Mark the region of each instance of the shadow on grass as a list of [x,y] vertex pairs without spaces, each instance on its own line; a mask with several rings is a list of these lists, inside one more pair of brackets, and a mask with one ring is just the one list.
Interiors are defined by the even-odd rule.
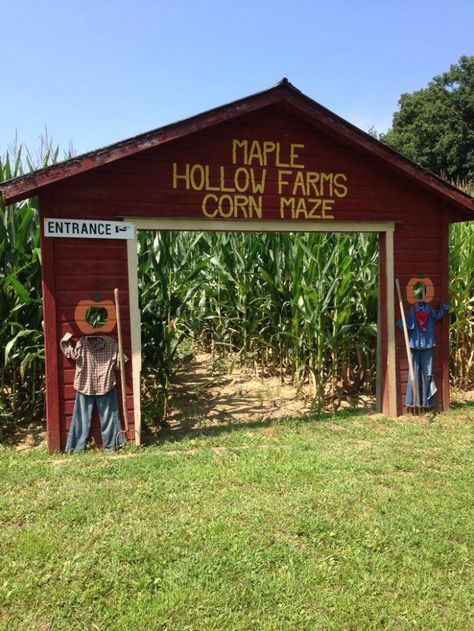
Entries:
[[210,425],[202,425],[199,419],[185,420],[179,427],[163,428],[158,433],[144,432],[143,441],[144,446],[177,442],[185,439],[203,437],[217,437],[221,435],[245,429],[261,429],[290,422],[301,424],[330,421],[336,423],[344,419],[350,419],[360,416],[366,416],[375,413],[374,407],[351,407],[335,411],[313,412],[309,414],[282,417],[278,419],[272,418],[263,418],[253,421],[227,422]]
[[[233,421],[228,418],[222,421],[206,425],[203,417],[184,418],[178,426],[162,429],[155,433],[145,431],[143,435],[143,442],[144,446],[160,444],[175,443],[185,439],[190,439],[200,437],[216,437],[244,429],[261,429],[287,423],[302,424],[330,422],[336,424],[342,421],[376,414],[375,406],[371,405],[365,405],[355,404],[354,406],[342,408],[335,411],[314,411],[310,413],[290,415],[279,418],[266,417],[251,421]],[[467,413],[474,413],[474,401],[456,401],[451,403],[448,413],[454,415],[458,412]],[[435,423],[437,419],[442,413],[438,410],[413,415],[414,420],[423,418],[427,423]]]
[[169,427],[159,428],[160,423],[155,414],[159,414],[149,390],[144,389],[145,399],[142,409],[144,426],[148,425],[150,431],[142,433],[144,445],[170,443],[195,437],[214,437],[239,430],[264,428],[284,422],[306,423],[340,419],[374,412],[372,399],[357,393],[346,394],[346,400],[338,411],[319,411],[312,406],[309,397],[283,380],[253,374],[238,368],[216,370],[206,355],[183,364],[173,380],[170,399]]
[[466,410],[474,411],[474,400],[472,401],[452,401],[450,404],[450,411],[468,411]]
[[46,422],[43,418],[30,422],[20,422],[15,425],[11,425],[1,436],[0,445],[7,447],[13,447],[20,451],[27,450],[36,447],[45,443],[46,439]]

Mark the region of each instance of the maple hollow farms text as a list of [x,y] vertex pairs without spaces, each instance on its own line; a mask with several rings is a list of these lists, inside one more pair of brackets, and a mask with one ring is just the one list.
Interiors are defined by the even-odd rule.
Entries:
[[304,144],[291,143],[284,147],[280,142],[259,140],[232,139],[231,164],[219,165],[174,162],[172,168],[172,185],[175,190],[195,191],[202,193],[200,208],[203,215],[207,218],[240,219],[265,219],[265,202],[275,204],[271,198],[276,197],[281,219],[325,220],[334,219],[334,209],[337,199],[348,195],[347,175],[340,172],[328,172],[307,170],[304,163]]

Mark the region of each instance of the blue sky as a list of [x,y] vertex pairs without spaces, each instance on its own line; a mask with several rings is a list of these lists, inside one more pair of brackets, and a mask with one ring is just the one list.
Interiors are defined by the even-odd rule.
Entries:
[[272,86],[284,76],[309,96],[366,131],[373,125],[379,132],[389,128],[400,94],[425,87],[432,77],[449,69],[463,55],[474,55],[474,0],[295,1],[245,0],[132,0],[0,0],[0,29],[2,44],[0,116],[0,156],[16,138],[34,152],[38,149],[44,128],[64,152],[72,141],[75,153],[82,153],[186,117]]

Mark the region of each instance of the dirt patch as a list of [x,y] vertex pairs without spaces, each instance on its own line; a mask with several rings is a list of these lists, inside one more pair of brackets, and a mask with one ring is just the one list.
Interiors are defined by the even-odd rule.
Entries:
[[216,455],[220,455],[221,456],[226,454],[227,453],[227,449],[225,447],[221,446],[217,447],[213,447],[213,451]]
[[375,430],[378,432],[383,433],[390,433],[394,431],[395,427],[392,423],[392,425],[386,425],[381,422],[375,426]]
[[[304,418],[316,411],[309,386],[298,388],[287,379],[264,374],[229,362],[225,365],[221,360],[214,362],[211,354],[197,354],[193,359],[182,366],[176,375],[171,388],[167,421],[170,427],[159,430],[157,419],[147,417],[147,424],[150,430],[144,437],[144,443],[152,443],[178,439],[182,436],[196,433],[215,436],[224,431],[243,426],[260,427],[267,437],[272,438],[276,431],[272,423],[285,418]],[[360,396],[343,402],[341,408],[364,409],[369,415],[374,410],[374,398]],[[345,431],[339,425],[333,424],[333,431]],[[322,418],[329,415],[324,413]]]
[[171,390],[169,421],[171,428],[185,428],[198,424],[202,427],[224,424],[239,424],[248,419],[255,421],[270,421],[287,417],[302,416],[310,413],[312,409],[312,401],[309,393],[302,389],[298,391],[294,386],[274,376],[256,376],[254,372],[246,368],[234,366],[231,371],[226,367],[218,371],[214,370],[211,356],[207,354],[199,354],[190,362],[184,365],[178,373]]
[[20,451],[28,450],[30,449],[46,443],[47,438],[46,429],[46,421],[36,421],[31,423],[17,427],[15,434],[8,442],[12,445],[15,450]]
[[461,403],[459,404],[468,403],[474,403],[474,389],[473,391],[463,392],[459,392],[455,391],[452,395],[452,401],[455,403]]

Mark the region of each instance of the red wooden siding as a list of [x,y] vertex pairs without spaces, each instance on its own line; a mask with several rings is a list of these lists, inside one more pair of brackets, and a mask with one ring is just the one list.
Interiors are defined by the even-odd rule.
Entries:
[[[53,380],[56,385],[59,426],[55,436],[54,442],[50,442],[50,449],[64,448],[71,420],[76,393],[73,387],[75,368],[74,362],[64,357],[59,348],[59,341],[66,332],[71,332],[76,339],[82,335],[74,321],[74,309],[80,300],[89,299],[94,300],[98,292],[103,300],[114,300],[114,287],[120,288],[121,313],[124,333],[124,353],[131,359],[130,322],[126,241],[96,240],[92,241],[65,239],[42,239],[54,252],[55,312],[55,331],[50,336],[51,341],[50,348],[54,345],[56,350],[57,377]],[[127,398],[130,426],[134,428],[131,361],[126,368]],[[96,410],[93,417],[92,434],[97,443],[101,444],[99,420]],[[118,393],[121,398],[120,381],[117,374]],[[54,205],[48,216],[54,216],[56,211]],[[51,425],[50,413],[48,409],[48,425]],[[116,337],[116,328],[109,335]],[[44,265],[46,273],[50,264]],[[133,433],[128,437],[133,440]],[[54,372],[54,366],[50,372]]]
[[[231,188],[233,174],[238,165],[232,165],[232,139],[242,139],[280,142],[283,153],[282,159],[288,159],[289,144],[304,144],[299,160],[307,171],[343,173],[347,176],[348,196],[336,199],[334,206],[335,220],[380,220],[380,211],[384,212],[385,220],[403,220],[430,209],[436,198],[430,198],[424,191],[391,172],[372,158],[348,145],[342,147],[322,132],[317,132],[286,113],[286,127],[275,127],[272,131],[270,113],[259,112],[243,117],[240,123],[224,124],[190,136],[68,179],[54,185],[54,197],[63,215],[71,217],[71,201],[74,200],[74,211],[80,211],[82,216],[95,216],[99,210],[108,217],[128,215],[171,217],[204,217],[201,208],[204,191],[172,189],[173,162],[177,162],[181,174],[187,164],[209,165],[211,186],[219,183],[219,166],[225,169],[224,185]],[[266,181],[263,219],[279,219],[278,168],[270,164],[266,167]],[[263,168],[255,165],[248,167],[254,169],[256,181],[261,177]],[[262,121],[267,123],[262,129]]]
[[[230,192],[217,192],[212,189],[220,185],[220,169],[223,169],[222,183],[227,188],[234,187],[234,171],[242,165],[240,158],[235,165],[232,159],[233,139],[280,143],[280,162],[291,162],[291,145],[302,145],[294,162],[305,166],[303,170],[321,173],[344,173],[347,196],[332,195],[334,226],[338,221],[395,222],[395,273],[403,289],[411,276],[423,273],[431,277],[435,286],[434,307],[447,297],[447,222],[438,197],[398,174],[367,152],[357,149],[349,142],[337,141],[324,130],[275,105],[242,116],[230,122],[221,123],[182,138],[52,184],[41,197],[42,217],[116,219],[125,217],[188,218],[206,219],[202,211],[203,196],[208,193],[234,195]],[[74,366],[59,353],[57,342],[66,330],[73,330],[73,310],[78,301],[101,293],[104,299],[113,299],[114,286],[121,290],[125,352],[131,358],[126,242],[76,239],[44,239],[45,273],[45,309],[49,315],[48,328],[54,327],[47,345],[49,384],[57,383],[59,397],[56,405],[60,442],[64,446],[75,394],[72,386]],[[265,188],[262,196],[262,220],[280,220],[279,172],[286,167],[277,166],[273,154],[269,155],[268,166],[247,165],[247,173],[251,168],[256,181],[260,181],[265,168]],[[210,174],[209,187],[199,191],[173,187],[173,163],[177,163],[180,176],[185,172],[186,164],[208,166]],[[438,386],[438,399],[444,408],[447,404],[448,391],[446,379],[447,335],[447,324],[439,325],[435,367]],[[398,401],[400,413],[408,376],[402,335],[397,331],[396,342]],[[133,420],[131,367],[129,362],[127,373],[128,406]],[[303,169],[294,167],[287,176],[292,181]],[[57,449],[59,439],[51,434],[50,448]],[[385,324],[383,327],[383,355],[387,352]],[[319,220],[298,218],[299,224]],[[288,197],[316,197],[288,194]],[[385,278],[381,273],[383,296]],[[385,383],[384,359],[381,364]],[[382,256],[381,269],[386,266]],[[54,410],[54,400],[48,409]]]
[[[428,216],[424,224],[414,223],[408,223],[397,225],[395,233],[394,253],[395,263],[395,277],[399,279],[406,312],[410,306],[405,299],[405,288],[411,278],[421,274],[428,276],[434,282],[435,296],[431,304],[435,308],[448,301],[446,294],[447,284],[443,282],[443,277],[447,277],[447,260],[443,258],[442,252],[447,242],[447,226],[444,225],[439,207],[435,207]],[[446,316],[442,323],[436,324],[437,349],[434,356],[434,370],[435,378],[438,388],[437,398],[439,406],[443,409],[447,406],[449,393],[443,385],[444,376],[443,367],[443,358],[448,349],[449,340],[446,333],[449,320]],[[399,413],[403,412],[403,405],[408,379],[408,363],[403,335],[397,328],[396,337],[397,379],[397,392]],[[396,304],[396,318],[400,317],[397,299]],[[419,234],[419,239],[413,235]]]

